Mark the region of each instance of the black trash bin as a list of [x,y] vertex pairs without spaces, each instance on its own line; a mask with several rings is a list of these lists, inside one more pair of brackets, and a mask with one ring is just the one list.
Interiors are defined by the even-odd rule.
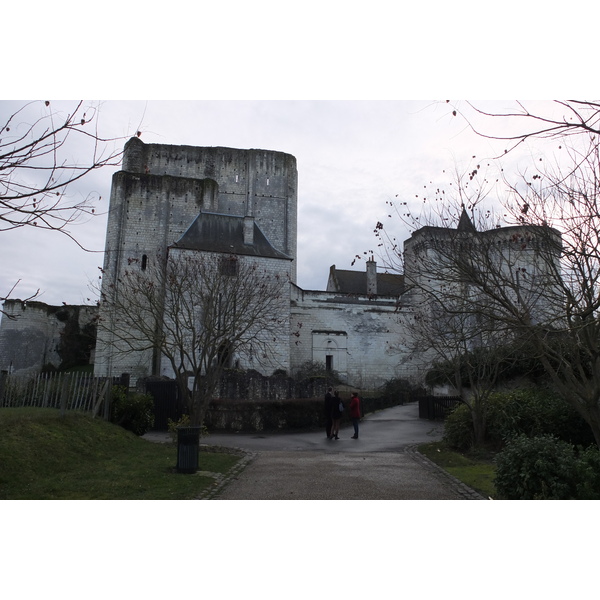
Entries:
[[186,426],[177,428],[177,471],[181,473],[194,473],[198,470],[199,454],[199,450],[200,426]]

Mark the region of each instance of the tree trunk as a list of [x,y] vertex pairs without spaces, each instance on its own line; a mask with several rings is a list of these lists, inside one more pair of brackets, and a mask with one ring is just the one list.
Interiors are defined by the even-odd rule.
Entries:
[[205,395],[201,390],[196,390],[193,394],[191,405],[190,417],[192,425],[203,426],[206,411],[208,407],[208,400]]
[[481,406],[477,406],[476,404],[471,407],[471,412],[474,430],[474,438],[475,446],[481,446],[484,444],[486,436],[486,416]]
[[592,408],[588,408],[586,411],[587,414],[583,414],[582,410],[576,406],[575,406],[578,411],[591,428],[595,440],[598,447],[600,448],[600,407],[597,402]]

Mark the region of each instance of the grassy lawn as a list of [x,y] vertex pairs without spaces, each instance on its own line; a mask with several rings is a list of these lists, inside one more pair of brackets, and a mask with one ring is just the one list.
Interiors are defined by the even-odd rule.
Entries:
[[200,454],[199,473],[189,475],[176,473],[177,447],[171,444],[155,444],[142,439],[116,425],[73,412],[61,417],[58,410],[49,409],[17,408],[12,409],[2,408],[0,414],[0,499],[193,499],[215,483],[215,478],[211,474],[225,474],[240,458],[229,454],[204,452]]
[[418,451],[459,480],[480,493],[486,498],[490,497],[495,498],[496,493],[493,481],[495,476],[495,466],[493,462],[493,454],[480,452],[464,454],[451,450],[445,446],[443,442],[434,442],[418,446]]

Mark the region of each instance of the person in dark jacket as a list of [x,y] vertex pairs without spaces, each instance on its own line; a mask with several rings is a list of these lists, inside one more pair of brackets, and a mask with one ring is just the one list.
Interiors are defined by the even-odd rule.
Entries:
[[334,401],[333,388],[329,387],[325,396],[324,403],[324,409],[325,423],[327,439],[332,439],[333,413],[333,407]]
[[356,392],[353,391],[349,406],[349,415],[353,425],[354,429],[354,434],[351,439],[358,439],[359,435],[359,422],[361,415],[361,411],[360,400]]
[[332,417],[333,421],[331,433],[331,438],[337,440],[339,439],[338,435],[342,417],[343,413],[343,403],[339,395],[337,389],[334,393],[334,400],[332,410]]

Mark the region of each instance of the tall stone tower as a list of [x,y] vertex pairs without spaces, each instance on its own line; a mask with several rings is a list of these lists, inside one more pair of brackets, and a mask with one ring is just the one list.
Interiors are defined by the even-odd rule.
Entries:
[[274,247],[293,259],[292,280],[296,281],[297,223],[297,178],[296,159],[287,153],[252,149],[248,150],[218,147],[199,147],[145,144],[138,138],[131,138],[125,146],[122,170],[113,176],[106,244],[105,271],[119,273],[121,260],[141,259],[144,254],[151,258],[181,237],[201,211],[237,216],[251,216]]
[[[115,285],[125,270],[133,264],[143,268],[149,261],[162,260],[168,248],[177,242],[202,212],[244,218],[250,217],[274,248],[292,259],[290,277],[292,282],[296,281],[297,229],[297,170],[295,157],[285,153],[265,150],[145,144],[138,138],[132,138],[125,145],[122,170],[113,175],[105,249],[103,286]],[[104,334],[99,334],[96,352],[96,374],[101,375],[117,375],[124,370],[135,373],[147,372],[147,365],[127,364],[126,360],[115,365]],[[108,318],[101,311],[100,318]]]

